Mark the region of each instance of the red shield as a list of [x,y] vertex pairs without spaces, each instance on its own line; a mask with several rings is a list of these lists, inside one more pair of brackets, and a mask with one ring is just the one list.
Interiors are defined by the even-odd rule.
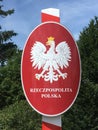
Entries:
[[81,68],[80,67],[80,59],[78,49],[76,44],[72,36],[68,30],[65,27],[58,23],[54,22],[47,22],[41,24],[33,30],[28,38],[24,48],[22,56],[21,71],[21,75],[23,88],[26,98],[31,106],[38,112],[43,115],[50,116],[56,116],[61,114],[68,110],[71,107],[75,100],[77,96],[79,89]]

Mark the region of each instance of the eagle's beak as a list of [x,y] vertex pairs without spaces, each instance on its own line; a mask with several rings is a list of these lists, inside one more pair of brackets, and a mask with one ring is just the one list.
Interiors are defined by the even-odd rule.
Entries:
[[51,45],[51,43],[52,42],[48,41],[47,40],[46,45]]

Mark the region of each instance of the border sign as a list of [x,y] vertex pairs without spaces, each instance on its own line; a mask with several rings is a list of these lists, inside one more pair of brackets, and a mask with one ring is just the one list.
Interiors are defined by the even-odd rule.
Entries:
[[45,22],[36,27],[31,33],[28,38],[26,42],[25,46],[23,50],[21,65],[21,77],[23,89],[27,100],[33,109],[34,109],[39,113],[45,116],[57,116],[62,114],[68,110],[71,107],[75,100],[77,96],[79,90],[81,70],[80,63],[80,58],[77,46],[71,34],[68,30],[68,29],[63,26],[59,23],[49,21],[51,22]]

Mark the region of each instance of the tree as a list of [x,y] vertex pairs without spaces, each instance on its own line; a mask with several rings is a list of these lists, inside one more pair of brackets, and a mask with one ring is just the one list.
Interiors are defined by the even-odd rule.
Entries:
[[21,61],[21,51],[19,50],[16,51],[18,52],[14,55],[13,56],[10,60],[9,58],[7,65],[4,66],[0,68],[0,108],[2,108],[11,104],[17,101],[24,99],[24,97],[21,85],[20,69]]
[[[1,25],[0,26],[0,66],[4,66],[7,62],[7,61],[14,53],[17,47],[12,41],[11,37],[12,39],[12,37],[17,35],[13,30],[3,31]],[[1,8],[3,8],[3,5],[0,4],[0,16],[3,18],[8,17],[6,16],[10,15],[14,13],[14,9],[9,10],[5,11]],[[0,0],[1,3],[3,0]]]
[[[14,9],[9,10],[5,11],[2,9],[3,5],[0,5],[0,16],[5,17],[8,15],[12,15],[10,14],[14,13]],[[0,0],[1,3],[3,0]]]
[[5,108],[1,111],[0,112],[0,130],[41,130],[41,116],[37,113],[28,105],[26,101],[18,101],[20,102],[16,102],[12,105],[9,105],[11,106]]
[[80,50],[81,56],[83,76],[85,76],[85,78],[87,78],[91,81],[95,83],[98,83],[97,77],[98,73],[98,17],[96,17],[90,21],[89,27],[86,27],[82,30],[84,31],[80,33],[80,37],[78,42]]
[[[21,50],[19,50],[16,44],[14,44],[11,38],[13,37],[11,36],[16,36],[16,33],[13,31],[2,31],[2,28],[0,28],[0,109],[15,102],[16,101],[17,101],[24,98],[21,86],[20,70],[21,56]],[[4,6],[0,5],[0,16],[4,18],[9,15],[13,14],[14,13],[14,9],[5,11],[2,9],[3,7]]]
[[95,18],[91,20],[87,28],[86,26],[81,33],[78,41],[78,44],[80,52],[82,68],[82,78],[81,82],[80,91],[75,103],[69,111],[63,115],[63,129],[66,130],[66,129],[71,130],[82,130],[80,129],[87,130],[97,130],[98,128],[98,90],[98,82],[97,78],[98,72],[98,17],[95,17]]

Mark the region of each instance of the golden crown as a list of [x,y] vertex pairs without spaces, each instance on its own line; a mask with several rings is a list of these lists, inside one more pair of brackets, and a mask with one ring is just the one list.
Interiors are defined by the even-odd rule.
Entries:
[[54,41],[54,37],[50,37],[52,36],[48,37],[48,41]]

